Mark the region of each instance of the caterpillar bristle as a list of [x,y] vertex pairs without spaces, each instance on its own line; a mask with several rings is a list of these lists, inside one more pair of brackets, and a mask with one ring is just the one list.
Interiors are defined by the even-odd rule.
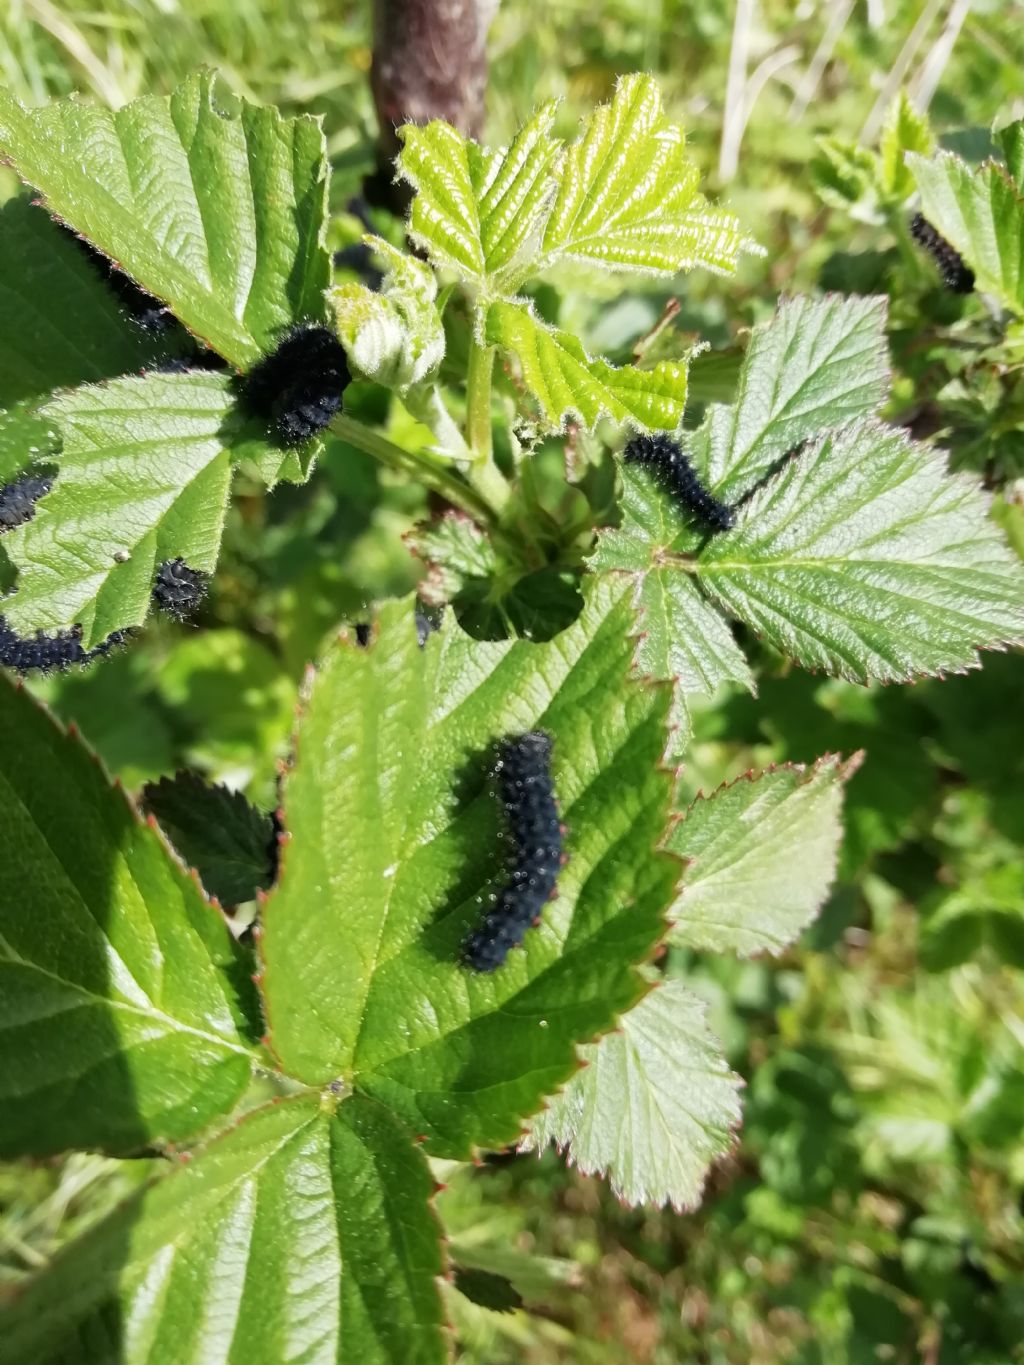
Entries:
[[209,576],[201,571],[192,568],[181,557],[164,562],[159,566],[152,591],[152,598],[157,607],[179,620],[186,620],[198,607],[208,592]]
[[0,535],[31,520],[35,514],[36,503],[52,489],[54,479],[50,476],[25,473],[0,489]]

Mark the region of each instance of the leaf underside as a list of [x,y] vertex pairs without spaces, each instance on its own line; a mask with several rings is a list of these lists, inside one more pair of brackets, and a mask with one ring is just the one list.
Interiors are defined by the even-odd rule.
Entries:
[[541,1150],[553,1140],[584,1173],[606,1175],[618,1197],[630,1206],[670,1203],[679,1210],[698,1205],[709,1167],[730,1150],[742,1115],[738,1092],[743,1082],[733,1074],[705,1023],[706,1006],[674,978],[657,987],[622,1019],[619,1030],[580,1052],[584,1067],[532,1122],[522,1150]]

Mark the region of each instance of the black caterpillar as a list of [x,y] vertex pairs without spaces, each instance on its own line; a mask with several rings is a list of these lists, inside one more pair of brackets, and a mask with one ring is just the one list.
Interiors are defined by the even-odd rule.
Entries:
[[503,965],[510,950],[522,943],[529,928],[538,921],[545,904],[553,897],[563,859],[563,835],[550,772],[553,740],[541,730],[505,738],[498,747],[497,778],[513,848],[510,878],[477,928],[468,935],[462,949],[462,963],[480,972],[491,972]]
[[164,562],[159,566],[152,591],[152,597],[155,605],[178,620],[184,620],[192,614],[201,603],[207,592],[209,584],[209,576],[201,571],[191,568],[181,557]]
[[51,491],[53,479],[49,476],[26,473],[0,489],[0,535],[27,522],[33,517],[37,501]]
[[68,228],[66,232],[88,259],[99,276],[107,283],[125,312],[144,330],[155,333],[165,331],[174,324],[173,314],[156,298],[142,289],[107,257],[86,240]]
[[702,484],[689,459],[677,442],[663,432],[652,435],[637,435],[627,445],[624,452],[625,463],[641,465],[649,469],[659,484],[685,509],[700,517],[713,531],[730,530],[735,524],[735,508],[718,500]]
[[85,649],[81,644],[82,628],[77,626],[48,635],[41,631],[30,637],[20,637],[8,626],[4,617],[0,615],[0,665],[22,675],[37,671],[45,673],[65,670],[69,667],[85,665],[108,654],[115,646],[122,644],[128,635],[129,631],[117,631],[92,649]]
[[910,232],[915,241],[934,258],[945,287],[955,294],[966,294],[973,291],[975,283],[975,275],[952,245],[918,212],[910,220]]
[[304,323],[290,328],[275,350],[263,357],[241,381],[244,404],[256,415],[273,424],[282,443],[288,447],[298,446],[324,429],[341,407],[343,391],[351,380],[346,354],[337,336],[326,326]]

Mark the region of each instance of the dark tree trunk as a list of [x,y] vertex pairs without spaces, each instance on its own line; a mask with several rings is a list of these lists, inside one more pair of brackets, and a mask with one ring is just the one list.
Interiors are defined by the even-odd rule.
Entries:
[[391,163],[400,148],[395,129],[404,122],[422,123],[443,118],[467,135],[479,136],[482,131],[487,74],[486,35],[499,0],[374,0],[373,57],[371,83],[380,128],[375,185],[367,187],[369,197],[389,200],[392,208],[405,208],[393,198],[396,189],[401,196],[405,187],[391,187]]

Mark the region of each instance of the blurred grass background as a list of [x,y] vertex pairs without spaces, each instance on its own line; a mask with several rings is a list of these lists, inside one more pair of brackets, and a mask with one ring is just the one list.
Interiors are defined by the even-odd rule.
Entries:
[[[1024,1359],[1024,723],[1022,658],[993,655],[981,674],[905,689],[859,689],[806,676],[751,644],[759,663],[760,698],[728,694],[703,710],[683,781],[691,793],[768,762],[865,747],[869,758],[851,786],[840,880],[818,924],[780,960],[745,962],[678,955],[669,963],[711,1002],[713,1022],[748,1085],[742,1139],[697,1212],[624,1210],[596,1182],[568,1172],[558,1157],[496,1157],[480,1169],[452,1169],[440,1204],[461,1263],[510,1274],[534,1311],[497,1317],[449,1295],[465,1358],[486,1365],[516,1361],[734,1365],[885,1362],[993,1365]],[[888,100],[902,82],[948,136],[1024,115],[1024,6],[999,0],[759,0],[612,0],[605,4],[504,0],[492,29],[489,134],[500,142],[542,98],[561,95],[563,133],[628,70],[655,70],[709,180],[769,251],[733,281],[688,277],[680,290],[686,324],[720,346],[772,310],[779,292],[817,288],[839,257],[876,248],[879,229],[822,207],[808,169],[820,134],[872,142]],[[422,498],[335,443],[309,487],[242,491],[232,512],[224,562],[198,631],[157,623],[140,644],[93,673],[38,685],[131,787],[185,762],[269,804],[302,667],[340,618],[354,619],[374,597],[409,590],[417,574],[399,536],[423,510]],[[0,78],[29,104],[77,90],[113,105],[170,87],[198,64],[216,65],[240,94],[323,116],[335,169],[334,204],[340,211],[370,166],[373,135],[367,5],[312,0],[7,0],[0,14]],[[78,1155],[63,1163],[0,1168],[0,1283],[30,1272],[146,1174],[146,1166]],[[608,353],[624,352],[660,313],[664,289],[567,300],[572,320]],[[402,415],[366,411],[401,432]]]

